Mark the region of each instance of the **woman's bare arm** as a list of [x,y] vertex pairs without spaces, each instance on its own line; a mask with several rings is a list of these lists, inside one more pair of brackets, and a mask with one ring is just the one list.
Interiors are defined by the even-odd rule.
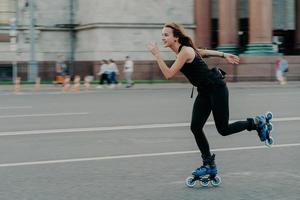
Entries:
[[150,43],[148,46],[149,51],[150,51],[155,58],[162,72],[166,79],[169,79],[175,76],[177,73],[182,67],[187,60],[191,57],[188,49],[184,49],[178,54],[176,59],[173,65],[169,68],[161,56],[160,52],[156,44],[154,43]]
[[240,59],[239,58],[239,57],[233,54],[227,53],[222,52],[213,50],[199,49],[198,50],[198,51],[202,57],[218,57],[223,58],[229,62],[229,63],[234,64],[239,64]]

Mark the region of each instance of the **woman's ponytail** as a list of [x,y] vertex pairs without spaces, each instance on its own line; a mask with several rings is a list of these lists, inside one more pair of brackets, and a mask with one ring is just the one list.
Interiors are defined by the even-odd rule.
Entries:
[[190,42],[190,38],[184,35],[183,36],[179,38],[179,43],[185,46],[190,46],[191,45]]

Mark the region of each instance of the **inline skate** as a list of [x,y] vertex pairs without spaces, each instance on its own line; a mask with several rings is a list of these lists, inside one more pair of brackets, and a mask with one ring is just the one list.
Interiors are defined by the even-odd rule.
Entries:
[[192,172],[192,176],[187,177],[186,182],[187,187],[193,188],[196,184],[196,181],[199,181],[202,186],[207,187],[208,187],[209,183],[211,183],[211,185],[216,187],[220,185],[221,183],[221,177],[217,175],[218,170],[214,162],[215,155],[213,154],[212,156],[206,159],[203,159],[203,166],[200,167],[196,169]]
[[273,116],[272,112],[268,112],[264,115],[258,116],[254,118],[254,122],[256,126],[256,129],[258,133],[258,135],[261,141],[264,142],[266,146],[270,147],[274,144],[274,140],[272,136],[271,138],[271,133],[273,129],[273,125],[272,125],[271,121],[273,117]]

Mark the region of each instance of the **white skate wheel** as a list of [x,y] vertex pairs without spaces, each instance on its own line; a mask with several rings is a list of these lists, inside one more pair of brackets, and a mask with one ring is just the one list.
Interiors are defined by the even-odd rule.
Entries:
[[272,147],[273,143],[274,145],[274,141],[273,137],[271,137],[265,141],[266,146],[271,147]]
[[200,180],[200,184],[204,187],[208,187],[209,183],[210,182],[206,180],[202,180],[201,182]]
[[188,176],[185,182],[187,187],[192,188],[196,185],[196,181],[194,181],[194,177],[193,176],[189,176],[189,178]]
[[265,114],[265,115],[268,120],[271,120],[273,117],[272,111],[271,113],[270,111]]
[[221,182],[221,177],[217,175],[216,175],[214,179],[211,180],[211,184],[215,187],[219,186],[220,185],[222,181]]
[[273,130],[273,125],[274,124],[271,123],[267,124],[267,125],[269,132],[272,132]]

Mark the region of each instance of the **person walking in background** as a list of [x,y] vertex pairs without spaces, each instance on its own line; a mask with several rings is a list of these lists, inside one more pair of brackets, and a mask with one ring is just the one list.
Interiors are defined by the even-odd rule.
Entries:
[[108,62],[108,66],[109,76],[110,81],[112,85],[110,86],[113,88],[118,84],[117,77],[117,76],[119,73],[118,67],[117,66],[114,60],[112,59],[111,58]]
[[283,85],[287,83],[286,76],[287,71],[288,73],[288,61],[283,57],[285,56],[282,56],[278,58],[275,63],[276,65],[276,77],[280,84]]
[[58,56],[55,66],[55,70],[56,74],[55,75],[55,79],[54,83],[57,84],[63,84],[65,76],[67,75],[67,65],[65,64],[64,57],[63,55],[58,55]]
[[133,86],[134,82],[132,80],[132,75],[134,71],[134,62],[129,58],[131,57],[127,56],[125,58],[124,70],[123,70],[126,82],[126,88],[129,88]]
[[100,63],[100,67],[98,75],[100,76],[99,82],[99,86],[98,84],[97,88],[103,88],[104,82],[106,82],[109,86],[111,83],[111,82],[109,78],[109,74],[108,61],[106,60],[102,60]]

